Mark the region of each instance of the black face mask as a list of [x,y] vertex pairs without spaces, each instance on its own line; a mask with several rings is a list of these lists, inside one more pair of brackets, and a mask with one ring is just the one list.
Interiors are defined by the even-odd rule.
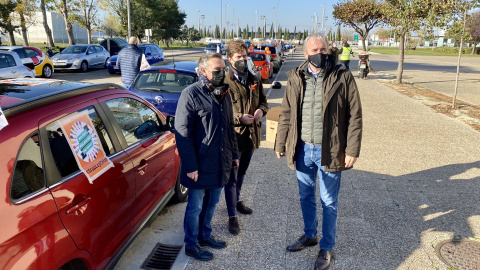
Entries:
[[225,71],[221,70],[219,71],[212,71],[212,78],[210,81],[215,87],[222,86],[224,85]]
[[327,58],[327,54],[318,53],[318,54],[308,56],[308,60],[314,67],[319,68],[323,68],[327,65],[328,61]]
[[235,61],[234,64],[235,69],[240,72],[245,72],[247,65],[247,60],[237,60],[239,61]]

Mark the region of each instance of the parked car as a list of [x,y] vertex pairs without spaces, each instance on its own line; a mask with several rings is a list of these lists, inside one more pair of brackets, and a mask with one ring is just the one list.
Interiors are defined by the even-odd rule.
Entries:
[[6,51],[2,51],[0,54],[0,79],[24,78],[31,78],[35,77],[35,72],[29,68],[23,65],[23,64],[17,53],[13,52]]
[[[185,200],[188,191],[179,184],[178,172],[181,166],[171,125],[172,121],[143,99],[115,84],[94,84],[42,79],[14,79],[0,81],[0,106],[9,124],[0,130],[0,166],[2,170],[0,177],[0,228],[0,259],[2,269],[108,269],[113,267],[122,253],[149,220],[155,216],[172,197],[180,201]],[[102,169],[91,183],[87,175],[110,162],[114,165]],[[88,170],[81,171],[78,164],[87,164]]]
[[[138,46],[142,51],[145,55],[146,60],[147,60],[150,65],[153,65],[159,62],[164,61],[164,58],[163,49],[158,46],[159,45],[153,44],[142,44]],[[113,55],[107,62],[107,68],[109,73],[111,74],[120,73],[120,70],[116,68],[117,55]]]
[[[226,55],[226,50],[227,50],[223,43],[219,42],[217,43],[211,43],[206,46],[204,50],[205,53],[216,53],[218,49],[220,54],[225,55]],[[218,47],[220,48],[217,49],[217,47]]]
[[250,56],[255,65],[255,66],[263,68],[260,71],[263,83],[269,83],[269,79],[274,76],[273,75],[273,64],[271,60],[270,54],[262,50],[254,50],[248,52],[248,56]]
[[271,53],[271,58],[274,68],[273,67],[273,72],[276,73],[278,72],[280,68],[282,63],[281,60],[281,52],[277,50],[277,46],[276,45],[268,44],[262,44],[261,46],[261,50],[265,50],[267,46],[268,48]]
[[182,91],[187,87],[197,81],[198,76],[196,72],[197,62],[191,61],[183,61],[179,62],[161,62],[146,70],[140,71],[130,89],[134,93],[140,96],[151,103],[160,111],[166,115],[174,116],[177,106],[178,100]]
[[72,45],[66,48],[59,53],[55,54],[51,59],[53,61],[54,67],[57,71],[64,70],[78,70],[82,72],[87,72],[90,68],[99,67],[106,67],[106,63],[110,56],[108,51],[103,47],[98,45],[86,44],[79,44],[75,45]]
[[36,76],[40,76],[46,78],[51,78],[54,72],[53,64],[49,57],[38,48],[37,47],[21,46],[1,46],[0,50],[5,51],[12,51],[17,53],[21,60],[23,64],[30,69],[35,71]]

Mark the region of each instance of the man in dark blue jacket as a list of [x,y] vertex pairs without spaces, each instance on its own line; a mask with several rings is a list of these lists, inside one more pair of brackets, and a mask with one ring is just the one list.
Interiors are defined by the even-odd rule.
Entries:
[[223,188],[229,179],[231,168],[239,165],[239,156],[234,128],[232,104],[228,92],[228,85],[224,84],[225,70],[225,64],[220,53],[208,53],[201,57],[198,63],[198,68],[200,73],[200,80],[183,90],[177,106],[175,124],[175,134],[177,146],[182,163],[181,176],[181,184],[189,189],[188,201],[184,217],[185,245],[185,254],[200,260],[210,260],[214,257],[211,252],[204,250],[199,246],[209,246],[217,249],[226,247],[226,242],[214,239],[212,235],[211,221]]
[[116,64],[116,68],[120,69],[121,73],[121,78],[122,82],[127,90],[131,86],[140,69],[142,58],[143,53],[138,47],[138,39],[135,37],[130,37],[129,41],[129,45],[128,45],[119,52]]

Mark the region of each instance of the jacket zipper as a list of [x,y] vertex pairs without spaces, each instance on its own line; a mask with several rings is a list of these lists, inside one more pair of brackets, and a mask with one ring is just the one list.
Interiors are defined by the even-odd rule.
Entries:
[[313,76],[314,80],[313,96],[313,100],[311,108],[311,140],[312,144],[315,144],[314,137],[314,120],[315,114],[314,116],[315,109],[314,111],[315,105],[316,99],[315,101],[316,96],[317,78]]

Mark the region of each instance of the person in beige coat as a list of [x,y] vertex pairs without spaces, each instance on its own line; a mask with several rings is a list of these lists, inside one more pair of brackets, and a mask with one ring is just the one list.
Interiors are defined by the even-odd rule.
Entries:
[[305,39],[304,54],[306,60],[298,67],[287,73],[288,81],[281,107],[275,145],[276,154],[278,158],[287,157],[287,163],[290,168],[296,170],[297,179],[299,187],[300,201],[304,223],[304,235],[293,243],[287,246],[288,251],[294,252],[317,244],[317,228],[318,224],[315,192],[317,174],[319,177],[319,186],[323,214],[319,256],[315,263],[315,269],[325,269],[330,266],[332,250],[335,244],[337,224],[337,212],[338,198],[342,171],[353,167],[360,153],[362,130],[362,109],[358,89],[352,74],[343,65],[335,65],[335,57],[327,54],[328,43],[325,37],[317,33],[313,33]]

